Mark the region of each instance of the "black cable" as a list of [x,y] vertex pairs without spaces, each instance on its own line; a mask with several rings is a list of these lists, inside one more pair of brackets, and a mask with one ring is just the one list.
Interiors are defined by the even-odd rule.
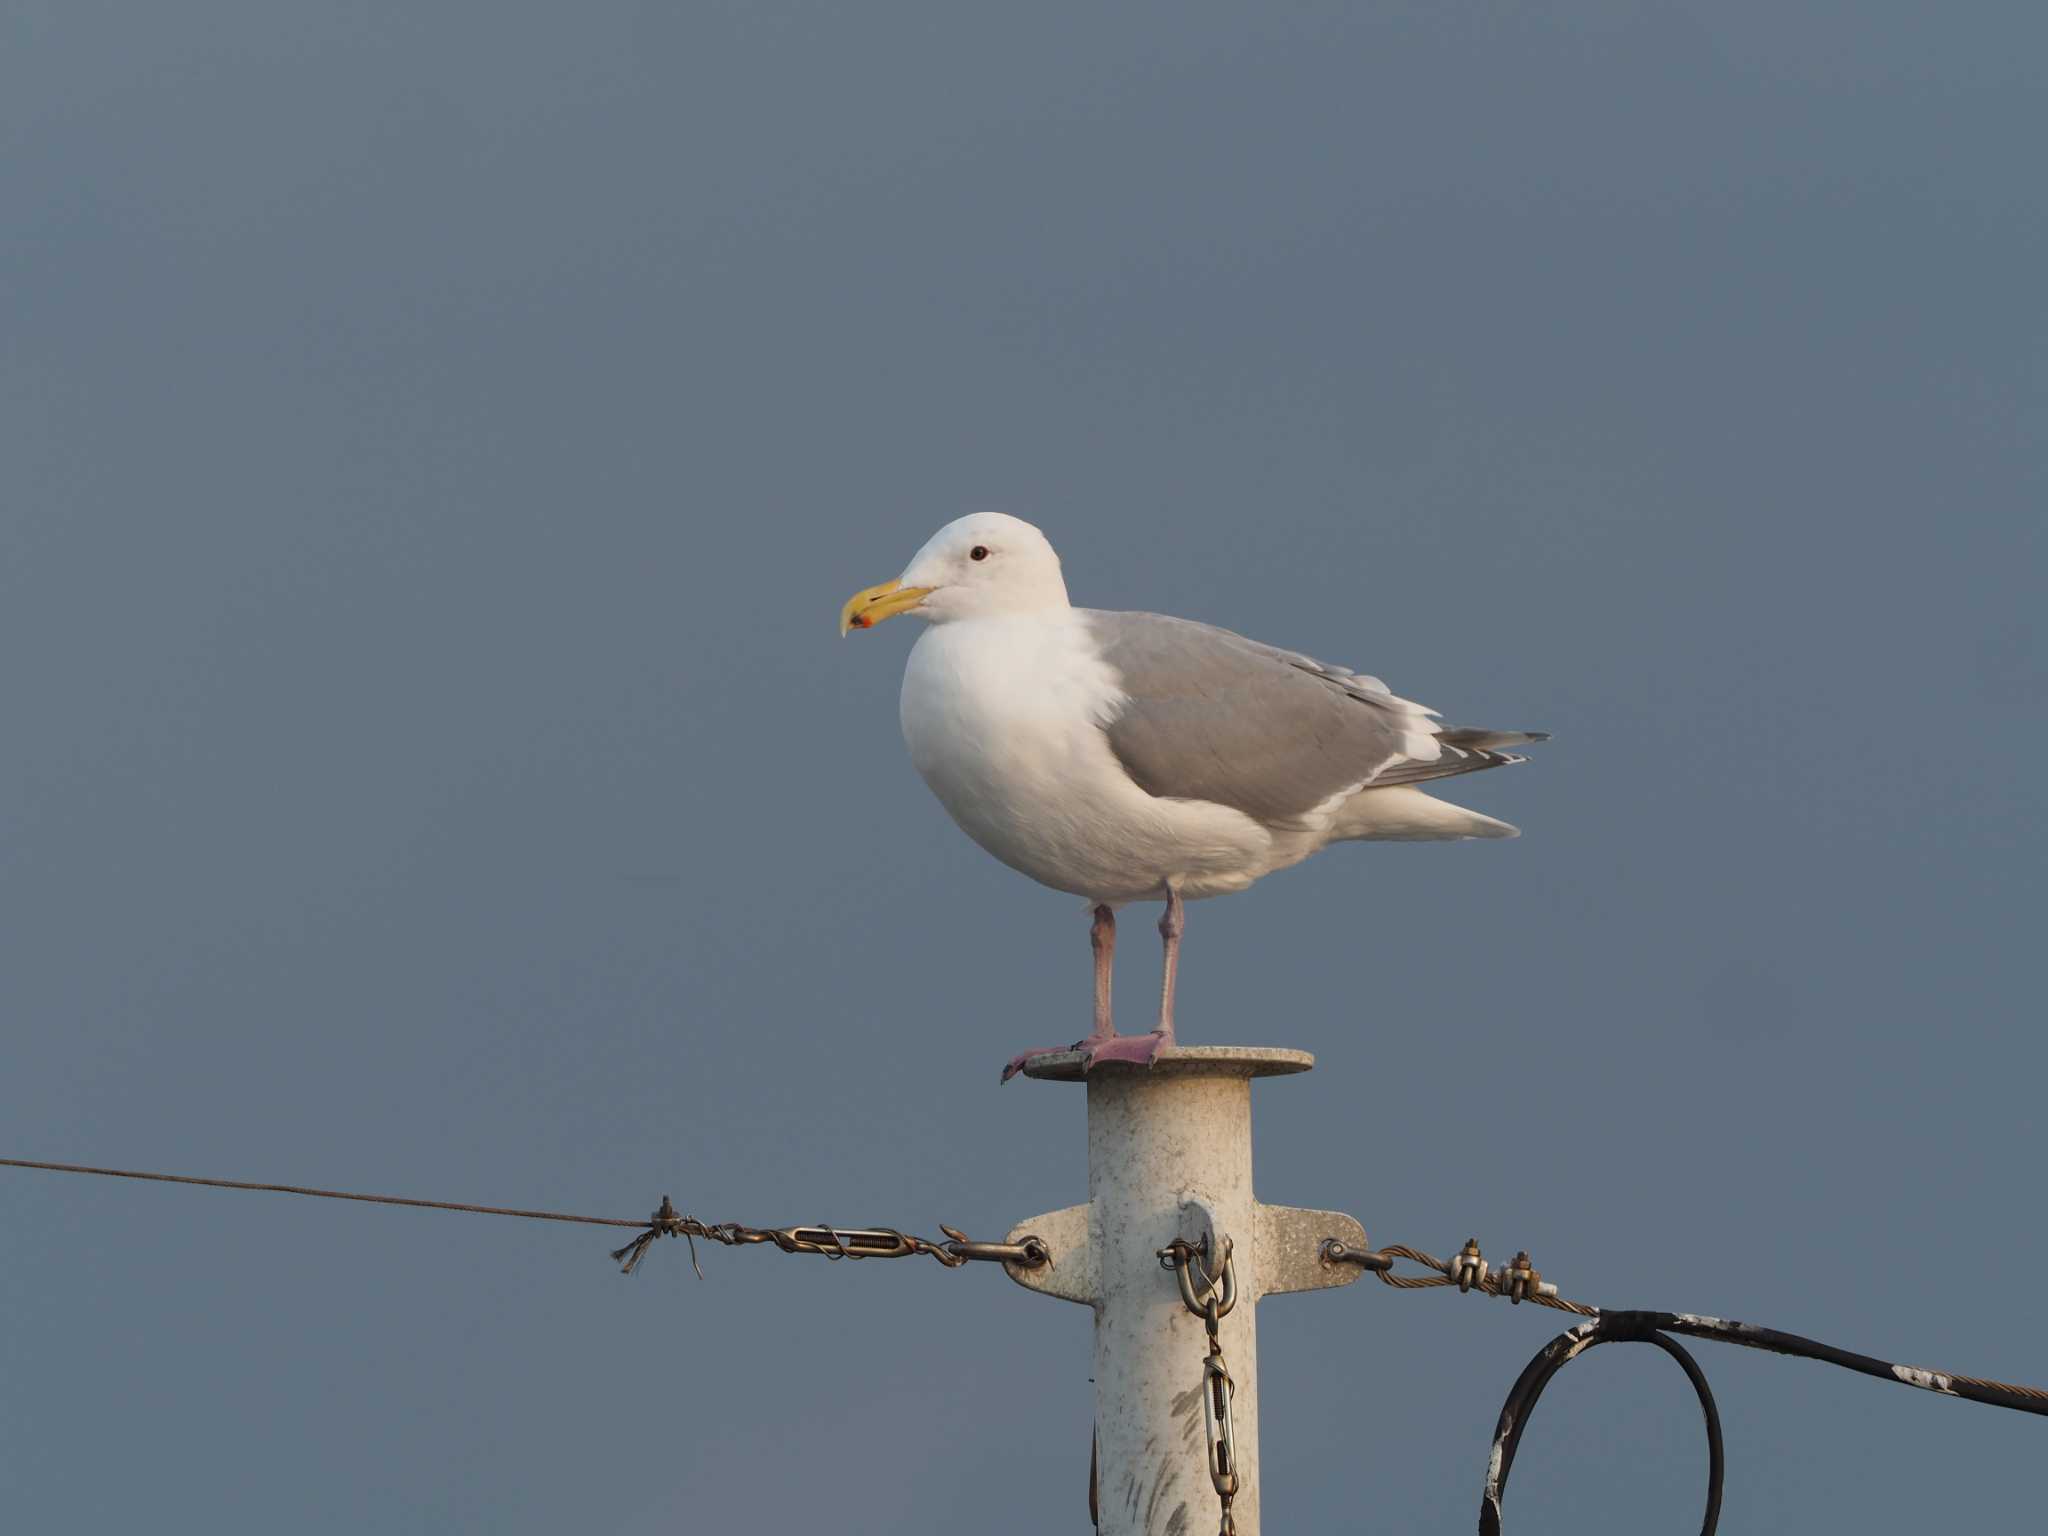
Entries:
[[1604,1311],[1594,1320],[1556,1337],[1529,1362],[1511,1390],[1497,1422],[1480,1516],[1481,1536],[1501,1536],[1505,1487],[1526,1425],[1543,1390],[1562,1367],[1593,1346],[1608,1342],[1648,1342],[1671,1354],[1692,1382],[1706,1422],[1709,1453],[1709,1490],[1702,1536],[1713,1536],[1720,1510],[1724,1469],[1722,1432],[1715,1402],[1697,1362],[1666,1333],[1676,1333],[1822,1362],[1897,1384],[2036,1415],[2048,1415],[2048,1391],[1891,1363],[1790,1333],[1726,1319],[1651,1311]]
[[2038,1415],[2048,1415],[2048,1390],[1900,1365],[1841,1349],[1805,1337],[1742,1322],[1683,1314],[1608,1311],[1601,1314],[1602,1321],[1618,1320],[1639,1328],[1653,1328],[1823,1362],[1883,1380],[1990,1405]]
[[1721,1508],[1725,1463],[1722,1429],[1715,1401],[1704,1375],[1690,1353],[1647,1321],[1661,1314],[1607,1314],[1556,1337],[1533,1357],[1513,1386],[1496,1424],[1479,1522],[1481,1536],[1501,1536],[1504,1493],[1523,1432],[1543,1390],[1562,1367],[1595,1345],[1610,1342],[1647,1342],[1663,1350],[1681,1366],[1695,1390],[1705,1422],[1709,1456],[1708,1491],[1701,1536],[1714,1536]]

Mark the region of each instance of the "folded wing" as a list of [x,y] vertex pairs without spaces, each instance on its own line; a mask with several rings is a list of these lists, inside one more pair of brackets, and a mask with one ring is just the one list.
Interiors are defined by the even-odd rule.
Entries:
[[1111,750],[1134,782],[1155,796],[1223,803],[1269,825],[1296,822],[1324,812],[1362,788],[1413,784],[1524,760],[1500,749],[1543,739],[1543,734],[1442,728],[1428,708],[1393,695],[1380,680],[1203,624],[1155,613],[1087,611],[1081,614],[1101,653],[1119,675],[1125,700],[1105,728]]

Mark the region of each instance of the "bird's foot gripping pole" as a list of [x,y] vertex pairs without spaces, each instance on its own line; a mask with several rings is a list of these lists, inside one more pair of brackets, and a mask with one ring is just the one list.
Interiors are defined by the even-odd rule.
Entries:
[[1030,1063],[1074,1058],[1082,1075],[1103,1062],[1149,1067],[1154,1065],[1162,1052],[1174,1044],[1173,1036],[1158,1029],[1144,1034],[1132,1035],[1109,1034],[1088,1036],[1067,1046],[1045,1048],[1024,1052],[1010,1059],[1002,1070],[1001,1081],[1006,1082],[1026,1069]]
[[1041,1238],[1051,1261],[1036,1268],[1005,1265],[1012,1279],[1031,1290],[1091,1306],[1095,1314],[1096,1510],[1101,1536],[1153,1536],[1218,1529],[1232,1536],[1258,1536],[1259,1506],[1256,1310],[1262,1296],[1348,1284],[1363,1270],[1325,1261],[1323,1247],[1332,1236],[1348,1250],[1366,1242],[1359,1223],[1339,1213],[1260,1204],[1252,1195],[1250,1109],[1252,1077],[1305,1072],[1314,1058],[1300,1051],[1214,1046],[1184,1047],[1162,1042],[1147,1069],[1060,1051],[1029,1059],[1021,1068],[1031,1078],[1086,1082],[1090,1201],[1023,1222],[1016,1231]]
[[1170,1033],[1155,1030],[1144,1034],[1115,1036],[1106,1041],[1093,1043],[1088,1049],[1086,1067],[1091,1069],[1101,1064],[1111,1062],[1137,1066],[1150,1067],[1156,1064],[1162,1052],[1175,1043]]
[[[1136,1047],[1112,1046],[1119,1040],[1112,1019],[1112,986],[1116,928],[1113,908],[1100,903],[1093,908],[1091,943],[1094,959],[1094,1019],[1091,1034],[1065,1047],[1044,1047],[1023,1052],[1011,1058],[1002,1069],[1001,1081],[1005,1083],[1024,1069],[1026,1063],[1042,1056],[1081,1052],[1085,1068],[1097,1060],[1138,1060],[1135,1055],[1122,1054]],[[1142,1064],[1149,1065],[1153,1056],[1146,1055]],[[1141,1041],[1148,1037],[1133,1037]]]

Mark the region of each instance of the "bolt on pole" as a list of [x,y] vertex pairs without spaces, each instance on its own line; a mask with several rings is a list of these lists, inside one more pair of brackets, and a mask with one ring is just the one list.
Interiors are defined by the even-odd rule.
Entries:
[[[1024,1288],[1093,1307],[1097,1508],[1102,1536],[1156,1536],[1215,1527],[1224,1504],[1212,1459],[1229,1423],[1225,1470],[1235,1478],[1228,1506],[1235,1536],[1256,1536],[1260,1529],[1256,1313],[1263,1295],[1347,1285],[1359,1277],[1358,1267],[1326,1262],[1322,1246],[1329,1238],[1362,1249],[1367,1241],[1358,1221],[1338,1213],[1263,1205],[1254,1198],[1251,1150],[1251,1079],[1309,1071],[1314,1058],[1305,1052],[1268,1048],[1189,1046],[1168,1048],[1150,1068],[1107,1062],[1088,1072],[1076,1052],[1045,1053],[1025,1063],[1028,1078],[1086,1082],[1090,1201],[1017,1224],[1010,1238],[1041,1237],[1054,1255],[1049,1265],[1005,1269]],[[1195,1309],[1207,1278],[1223,1285],[1227,1254],[1235,1298],[1218,1313],[1213,1352],[1206,1320]],[[1161,1253],[1176,1246],[1203,1270],[1193,1282]],[[1213,1378],[1225,1368],[1229,1384],[1219,1414]]]

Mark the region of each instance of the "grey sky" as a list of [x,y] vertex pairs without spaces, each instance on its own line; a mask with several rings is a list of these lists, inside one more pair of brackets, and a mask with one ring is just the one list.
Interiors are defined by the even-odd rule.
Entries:
[[[1189,914],[1182,1033],[1313,1049],[1319,1070],[1257,1090],[1263,1198],[1352,1211],[1377,1240],[1528,1248],[1570,1295],[1748,1318],[1924,1365],[2048,1382],[2029,1293],[2048,1262],[2039,1204],[2044,357],[2043,12],[2033,5],[1045,6],[14,4],[0,8],[0,1141],[14,1154],[632,1215],[666,1192],[702,1218],[1001,1228],[1084,1194],[1079,1092],[995,1078],[1010,1051],[1085,1026],[1089,967],[1080,905],[1003,871],[955,831],[904,760],[894,709],[908,623],[837,643],[835,609],[961,511],[996,506],[1048,530],[1079,602],[1180,612],[1371,671],[1457,720],[1556,731],[1535,764],[1456,787],[1526,831],[1515,844],[1347,848]],[[799,1501],[855,1532],[1084,1529],[1088,1319],[975,1272],[710,1251],[702,1285],[665,1249],[629,1283],[580,1230],[11,1173],[0,1181],[0,1502],[21,1530],[779,1529]],[[1555,1315],[1363,1285],[1262,1310],[1264,1504],[1269,1529],[1469,1530],[1493,1413]],[[2040,1422],[1702,1344],[1729,1430],[1729,1530],[2016,1528],[2035,1523]],[[1526,1442],[1509,1515],[1521,1530],[1688,1529],[1705,1465],[1690,1399],[1668,1361],[1615,1349],[1561,1376]],[[1152,1006],[1155,956],[1140,912],[1119,978],[1125,1014]]]

